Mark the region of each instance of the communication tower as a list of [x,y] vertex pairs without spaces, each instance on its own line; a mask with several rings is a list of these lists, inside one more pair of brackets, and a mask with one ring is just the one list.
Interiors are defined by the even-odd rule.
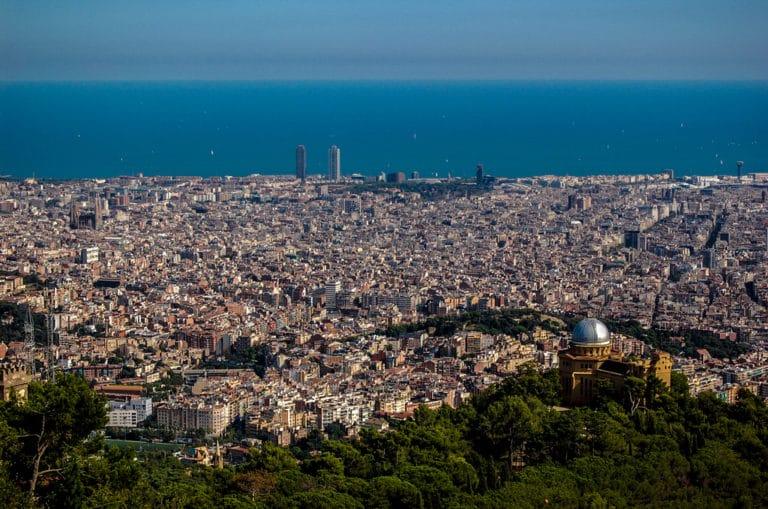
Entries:
[[24,348],[26,355],[26,359],[27,369],[30,374],[34,375],[35,369],[35,358],[34,354],[35,342],[35,337],[34,324],[32,315],[31,306],[27,306],[27,313],[24,326]]
[[55,372],[55,366],[56,358],[54,350],[53,325],[54,323],[53,316],[49,307],[49,311],[46,316],[47,322],[47,338],[46,361],[48,370],[47,377],[49,382],[55,383],[56,379]]

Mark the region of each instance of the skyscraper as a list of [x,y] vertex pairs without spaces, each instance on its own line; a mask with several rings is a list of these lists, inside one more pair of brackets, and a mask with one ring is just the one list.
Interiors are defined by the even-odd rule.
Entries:
[[303,182],[306,178],[306,150],[304,145],[298,145],[296,149],[296,178],[301,179]]
[[340,156],[340,149],[336,145],[332,145],[329,150],[329,155],[328,176],[329,180],[334,181],[341,181]]

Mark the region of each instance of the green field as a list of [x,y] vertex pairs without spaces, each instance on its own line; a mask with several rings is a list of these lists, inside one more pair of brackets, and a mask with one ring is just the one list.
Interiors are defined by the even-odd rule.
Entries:
[[120,448],[132,447],[137,451],[162,451],[175,452],[192,446],[185,444],[163,443],[162,442],[154,443],[150,442],[126,440],[106,439],[105,441],[108,446],[114,446]]

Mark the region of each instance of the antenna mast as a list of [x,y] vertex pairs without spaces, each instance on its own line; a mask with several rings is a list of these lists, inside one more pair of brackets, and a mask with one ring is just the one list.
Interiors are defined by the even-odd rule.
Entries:
[[50,307],[47,316],[47,350],[46,352],[48,372],[48,381],[54,383],[55,383],[55,360],[52,328],[54,323],[53,316]]
[[28,373],[34,376],[35,370],[35,355],[34,357],[35,340],[34,323],[31,308],[31,304],[27,308],[27,313],[24,328],[25,341],[24,342],[24,348],[27,357],[26,359]]

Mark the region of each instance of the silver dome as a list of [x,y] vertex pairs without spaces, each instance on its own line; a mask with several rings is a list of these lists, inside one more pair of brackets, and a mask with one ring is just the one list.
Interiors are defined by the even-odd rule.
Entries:
[[589,346],[610,346],[610,333],[605,324],[594,318],[587,318],[578,323],[573,332],[572,343],[576,345]]

